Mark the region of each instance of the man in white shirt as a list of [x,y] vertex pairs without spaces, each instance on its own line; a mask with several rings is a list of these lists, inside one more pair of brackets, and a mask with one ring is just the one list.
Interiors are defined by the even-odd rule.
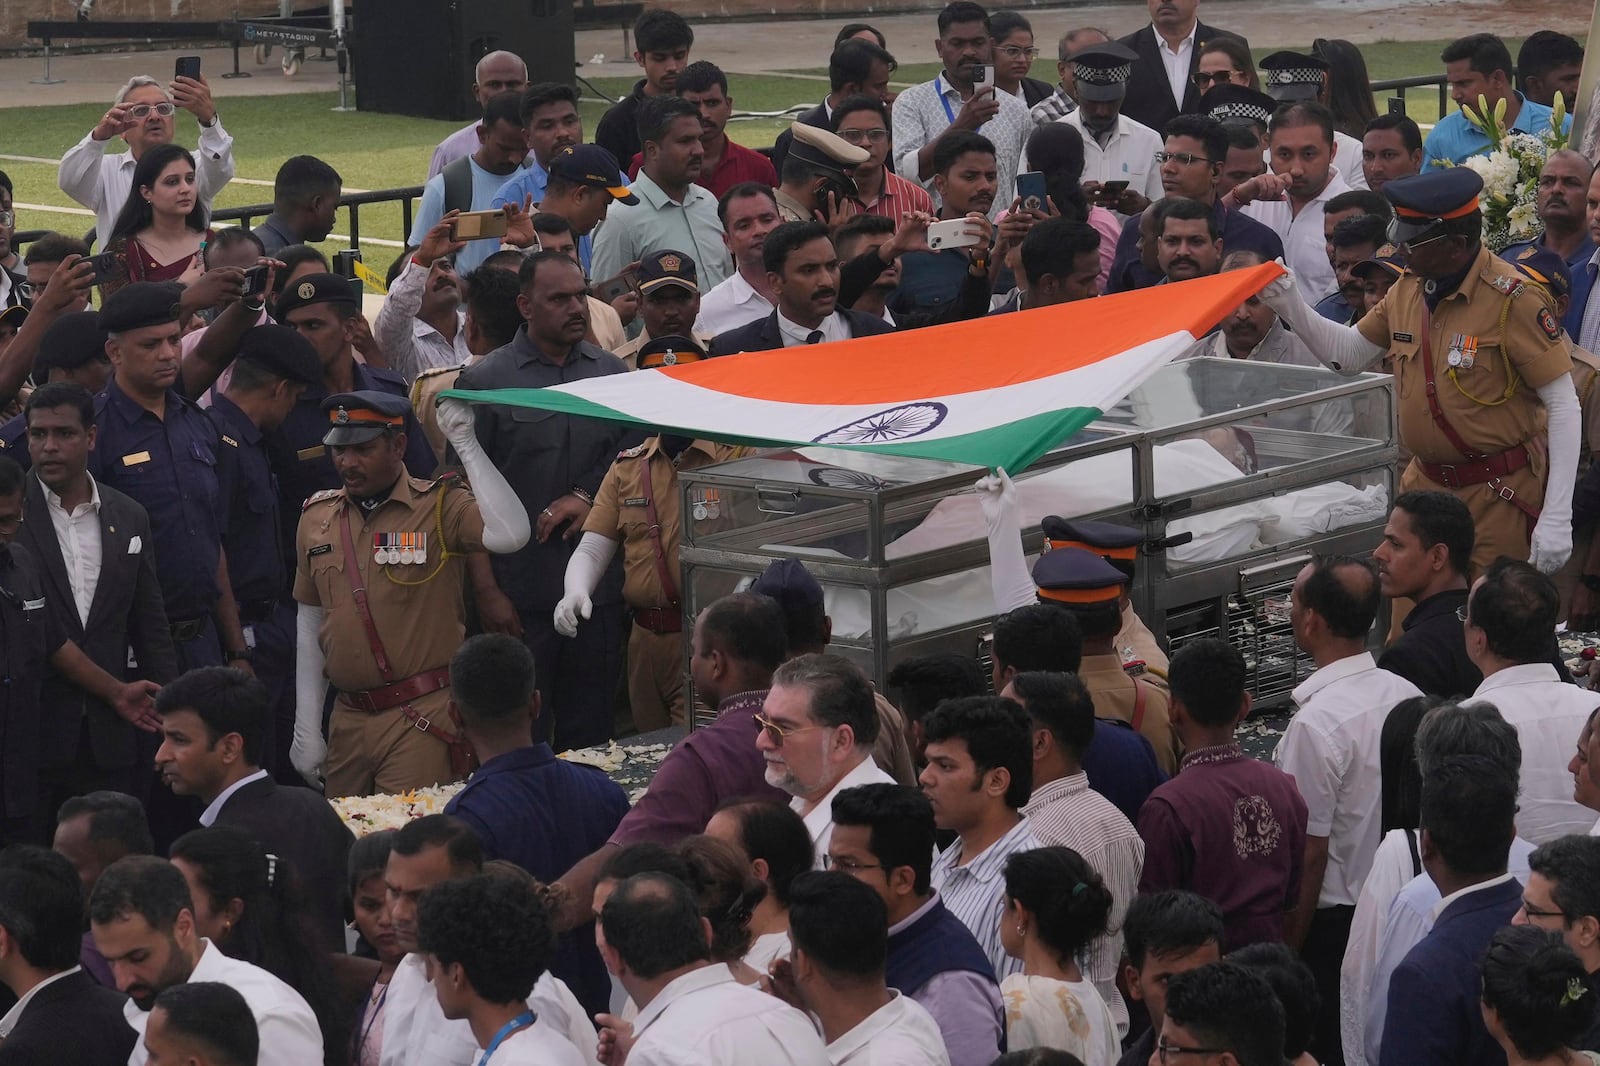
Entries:
[[1331,112],[1316,102],[1299,102],[1279,109],[1269,126],[1270,172],[1235,186],[1224,199],[1225,207],[1241,209],[1245,215],[1271,227],[1284,243],[1285,260],[1300,281],[1303,299],[1314,302],[1336,287],[1336,278],[1328,256],[1323,214],[1325,203],[1350,188],[1335,165],[1334,128]]
[[[82,140],[65,153],[58,168],[58,186],[70,197],[96,214],[96,232],[102,244],[132,192],[132,177],[139,158],[150,148],[173,141],[175,111],[179,108],[193,113],[201,131],[195,153],[197,194],[201,207],[209,211],[212,200],[234,176],[233,139],[223,128],[205,79],[177,78],[165,90],[152,78],[140,75],[129,80],[118,93],[112,107]],[[105,154],[113,137],[120,137],[130,147],[126,153]]]
[[465,1020],[483,1053],[481,1061],[496,1066],[584,1066],[586,1059],[551,1019],[529,1008],[530,991],[546,970],[556,944],[548,912],[528,884],[506,876],[481,875],[437,884],[421,901],[418,914],[418,944],[434,975],[432,984],[443,1016],[453,1021]]
[[[1257,64],[1265,92],[1280,103],[1312,101],[1331,108],[1330,90],[1331,73],[1329,64],[1322,57],[1281,50],[1265,57]],[[1363,140],[1334,129],[1335,160],[1344,179],[1351,188],[1368,188],[1363,166]]]
[[[1163,149],[1163,135],[1120,113],[1135,52],[1121,44],[1111,42],[1082,48],[1070,58],[1080,107],[1057,120],[1079,131],[1086,156],[1082,175],[1085,194],[1091,202],[1126,217],[1142,211],[1163,195],[1161,172],[1154,156]],[[1109,189],[1106,183],[1122,183]]]
[[[490,98],[504,92],[520,93],[527,87],[528,73],[525,62],[513,52],[500,50],[489,53],[479,60],[475,69],[475,81],[471,88],[473,96],[480,108],[486,106]],[[479,146],[478,130],[479,122],[476,120],[447,137],[437,146],[431,158],[427,177],[430,181],[450,162],[472,155]]]
[[775,309],[775,295],[761,256],[765,238],[782,222],[772,188],[754,182],[747,182],[731,187],[717,203],[724,243],[734,262],[735,272],[702,296],[699,314],[694,325],[695,332],[713,336],[764,318]]
[[1020,809],[1030,800],[1033,770],[1031,724],[1026,711],[1012,700],[990,697],[966,697],[943,702],[923,721],[926,765],[919,780],[933,807],[938,828],[957,833],[957,839],[935,858],[930,880],[948,910],[966,925],[988,957],[998,980],[1022,971],[1022,960],[1010,956],[1001,944],[1000,928],[1005,906],[1004,866],[1011,854],[1041,846]]
[[373,325],[374,336],[392,368],[410,383],[427,370],[460,365],[473,357],[467,342],[461,283],[454,266],[454,256],[470,242],[451,240],[451,220],[445,218],[426,232],[418,248],[390,284],[389,291]]
[[229,957],[196,932],[191,896],[184,876],[171,862],[151,856],[129,856],[115,862],[101,874],[88,905],[94,942],[114,975],[118,989],[129,996],[123,1014],[139,1039],[128,1059],[129,1066],[145,1066],[147,1053],[142,1039],[150,1011],[161,991],[186,982],[216,982],[229,985],[243,996],[254,1017],[260,1037],[259,1066],[305,1066],[323,1061],[323,1037],[314,1013],[298,992],[264,969]]
[[1549,643],[1559,612],[1559,594],[1552,580],[1525,562],[1503,559],[1491,565],[1475,582],[1469,595],[1464,631],[1467,655],[1485,676],[1472,698],[1493,704],[1518,732],[1522,753],[1517,829],[1519,836],[1539,846],[1569,834],[1586,833],[1593,823],[1593,812],[1575,801],[1568,766],[1574,744],[1594,710],[1600,706],[1600,694],[1562,681],[1549,659]]
[[892,777],[878,767],[872,756],[880,725],[871,683],[857,666],[837,655],[811,654],[790,659],[776,670],[760,716],[756,745],[766,761],[765,776],[767,783],[792,795],[791,807],[802,816],[814,843],[818,869],[823,868],[832,826],[832,799],[839,791],[859,785],[894,782]]
[[[828,1055],[809,1018],[776,997],[736,982],[727,966],[709,962],[710,929],[689,886],[666,874],[639,874],[618,884],[601,910],[597,941],[607,966],[640,1010],[633,1022],[633,1045],[626,1053],[628,1066],[828,1066]],[[620,1021],[602,1014],[601,1059],[612,1062]]]
[[936,1021],[917,1001],[886,985],[888,909],[875,889],[845,872],[814,872],[801,875],[790,887],[789,933],[793,942],[792,974],[800,1005],[812,1015],[821,1030],[831,1066],[949,1066],[950,1059]]
[[1285,941],[1299,949],[1316,977],[1324,1005],[1312,1046],[1320,1061],[1336,1055],[1339,1044],[1339,974],[1355,904],[1379,841],[1381,782],[1379,740],[1384,720],[1396,704],[1421,693],[1412,683],[1379,668],[1365,644],[1379,605],[1378,580],[1371,562],[1338,556],[1317,558],[1298,573],[1291,595],[1290,617],[1297,646],[1311,656],[1318,669],[1291,694],[1297,709],[1276,751],[1277,766],[1293,777],[1308,807],[1307,835],[1300,898],[1285,925]]

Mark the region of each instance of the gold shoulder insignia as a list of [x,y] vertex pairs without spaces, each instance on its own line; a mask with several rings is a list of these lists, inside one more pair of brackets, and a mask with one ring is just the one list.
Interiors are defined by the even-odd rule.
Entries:
[[303,506],[303,511],[308,510],[314,505],[336,499],[343,495],[343,489],[332,488],[321,490],[308,497]]

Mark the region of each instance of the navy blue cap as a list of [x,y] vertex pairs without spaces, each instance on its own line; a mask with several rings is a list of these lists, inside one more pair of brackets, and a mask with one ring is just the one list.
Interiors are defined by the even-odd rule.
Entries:
[[1422,236],[1445,221],[1463,217],[1479,209],[1478,198],[1483,188],[1483,178],[1469,167],[1447,167],[1432,169],[1384,183],[1382,192],[1395,208],[1395,217],[1391,230],[1391,236],[1396,245]]
[[1278,51],[1267,56],[1256,64],[1267,93],[1279,102],[1313,100],[1320,91],[1330,64],[1317,56],[1289,51]]
[[412,407],[406,398],[373,390],[364,390],[328,396],[321,404],[321,409],[329,414],[330,429],[323,438],[323,443],[328,446],[351,445],[364,443],[390,431],[402,429]]
[[41,340],[33,371],[35,382],[42,385],[47,380],[49,370],[57,368],[68,371],[76,370],[96,360],[108,360],[105,350],[105,334],[99,325],[99,316],[94,310],[67,313],[57,319],[45,332]]
[[179,318],[182,286],[175,283],[134,282],[124,286],[105,299],[99,313],[99,326],[108,334],[172,323]]
[[296,383],[312,385],[321,380],[322,372],[319,358],[313,346],[296,329],[270,323],[256,326],[245,332],[240,341],[236,358],[258,364],[275,375]]
[[1265,93],[1240,85],[1226,83],[1213,86],[1200,99],[1200,113],[1220,123],[1252,122],[1266,127],[1279,102]]
[[749,588],[750,592],[766,595],[774,600],[787,612],[816,607],[823,603],[823,590],[814,577],[797,559],[780,559],[773,562],[758,576]]
[[639,293],[643,295],[665,286],[677,286],[692,292],[699,292],[696,277],[697,266],[693,258],[685,253],[669,249],[664,249],[642,256],[637,271]]
[[564,148],[554,156],[548,168],[550,175],[577,184],[605,190],[616,200],[629,205],[638,204],[638,198],[630,191],[616,159],[607,149],[595,144],[579,144]]
[[1129,577],[1097,554],[1081,548],[1065,547],[1046,552],[1035,563],[1032,576],[1040,598],[1070,605],[1090,605],[1106,602],[1118,602]]
[[1138,548],[1144,538],[1140,529],[1102,521],[1067,520],[1057,516],[1045,516],[1040,523],[1051,549],[1078,548],[1088,550],[1104,558],[1131,561],[1137,557]]
[[322,303],[339,303],[359,307],[360,301],[356,288],[349,279],[330,273],[304,275],[281,293],[278,300],[275,317],[282,321],[291,312],[305,306]]
[[638,350],[635,366],[640,370],[692,363],[708,357],[705,349],[693,338],[681,336],[665,336],[651,339]]
[[1513,264],[1517,270],[1533,281],[1546,287],[1555,299],[1571,297],[1571,277],[1569,268],[1562,257],[1534,243],[1519,253]]

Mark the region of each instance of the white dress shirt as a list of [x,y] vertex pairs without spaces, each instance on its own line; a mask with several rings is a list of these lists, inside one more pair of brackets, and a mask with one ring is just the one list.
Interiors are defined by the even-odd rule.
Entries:
[[1190,62],[1195,47],[1198,24],[1197,19],[1188,34],[1175,48],[1168,45],[1165,37],[1152,24],[1152,28],[1174,102],[1178,109],[1182,109],[1190,77]]
[[1379,739],[1384,720],[1396,704],[1422,694],[1411,682],[1378,667],[1368,651],[1320,667],[1291,693],[1297,709],[1278,745],[1275,760],[1280,769],[1294,777],[1308,808],[1307,835],[1328,838],[1328,860],[1318,906],[1355,905],[1379,840],[1381,783]]
[[812,333],[818,331],[822,332],[822,339],[816,343],[825,343],[851,339],[853,335],[847,322],[838,311],[833,312],[813,330],[800,325],[790,320],[780,311],[778,315],[778,323],[784,347],[808,346],[811,342],[809,338]]
[[1324,210],[1327,201],[1351,189],[1339,167],[1331,167],[1329,180],[1321,192],[1296,213],[1287,197],[1280,200],[1255,200],[1239,209],[1247,216],[1273,229],[1281,239],[1285,250],[1285,260],[1295,274],[1299,291],[1306,301],[1314,303],[1337,287],[1337,280],[1328,258],[1324,228]]
[[950,1060],[940,1031],[932,1015],[910,998],[891,988],[891,1000],[846,1033],[827,1045],[826,1052],[831,1066],[949,1066]]
[[262,769],[235,782],[222,791],[206,808],[200,815],[198,819],[201,826],[208,827],[212,826],[228,800],[236,792],[241,788],[253,782],[267,778],[268,774],[266,770]]
[[[114,139],[95,141],[91,131],[62,157],[58,170],[58,187],[74,200],[95,213],[97,241],[102,248],[131,192],[133,175],[137,162],[130,151],[106,154]],[[194,155],[196,166],[196,187],[199,204],[209,212],[214,197],[234,178],[233,138],[222,128],[219,116],[209,128],[201,126]]]
[[81,623],[86,626],[97,587],[102,565],[102,540],[99,515],[101,500],[96,479],[89,477],[91,500],[76,506],[69,514],[64,508],[60,497],[46,487],[44,492],[55,535],[66,569],[74,601]]
[[436,329],[418,317],[422,306],[431,269],[410,261],[395,280],[373,325],[374,337],[393,369],[410,383],[422,372],[429,369],[458,366],[470,360],[472,355],[467,345],[464,308],[456,311],[456,329],[452,340],[448,340]]
[[767,974],[773,961],[790,958],[792,953],[792,944],[788,931],[763,934],[756,937],[743,959],[746,965],[762,974]]
[[1087,776],[1082,772],[1038,786],[1022,810],[1042,846],[1065,846],[1077,851],[1089,866],[1100,875],[1113,900],[1106,932],[1089,943],[1085,958],[1084,974],[1092,981],[1116,1023],[1116,1033],[1125,1034],[1129,1025],[1127,1009],[1115,982],[1123,947],[1122,926],[1126,911],[1138,891],[1146,845],[1121,810],[1089,786]]
[[480,1050],[469,1023],[464,1019],[451,1021],[444,1018],[433,986],[427,978],[425,957],[418,953],[409,953],[399,964],[389,986],[385,1014],[380,1066],[469,1066],[477,1060]]
[[808,813],[805,809],[805,801],[798,796],[791,799],[791,808],[801,814],[814,843],[815,869],[826,869],[825,861],[833,827],[832,810],[833,799],[840,791],[858,786],[877,783],[895,783],[895,779],[876,765],[869,748],[860,750],[861,761],[839,780],[833,788]]
[[[189,983],[214,982],[228,985],[241,994],[255,1018],[260,1039],[259,1066],[303,1066],[323,1062],[324,1048],[321,1032],[315,1014],[298,992],[264,969],[228,956],[202,937],[200,959],[188,978]],[[148,1058],[143,1037],[148,1014],[130,999],[124,1005],[124,1015],[138,1036],[129,1060],[129,1066],[144,1066]]]
[[81,972],[81,966],[74,966],[69,969],[55,974],[41,981],[21,997],[5,1015],[0,1018],[0,1042],[4,1041],[18,1025],[27,1007],[38,992],[56,981]]
[[584,1066],[587,1060],[572,1045],[566,1036],[541,1014],[533,1024],[512,1034],[502,1041],[489,1062],[494,1066]]
[[968,861],[962,862],[962,841],[958,838],[934,859],[931,872],[931,882],[950,912],[965,924],[989,959],[999,981],[1022,970],[1022,960],[1010,956],[1001,944],[1000,927],[1004,911],[1004,866],[1013,853],[1039,848],[1041,844],[1034,834],[1029,819],[1022,817],[1014,827],[983,851]]
[[829,1060],[824,1046],[808,1016],[771,995],[737,983],[726,965],[714,964],[695,969],[669,982],[634,1018],[635,1042],[627,1057],[628,1066],[744,1066],[758,1063],[762,1066],[826,1066]]
[[1600,693],[1560,681],[1554,666],[1547,662],[1507,667],[1485,678],[1471,699],[1491,703],[1517,731],[1522,753],[1516,826],[1518,835],[1538,846],[1565,835],[1586,833],[1594,821],[1594,812],[1573,800],[1572,775],[1566,771],[1573,750],[1591,713],[1600,705]]
[[1083,142],[1085,159],[1081,180],[1087,182],[1128,181],[1130,189],[1153,201],[1161,199],[1164,195],[1159,166],[1155,163],[1154,155],[1163,149],[1164,141],[1159,133],[1124,115],[1118,115],[1116,126],[1103,147],[1083,125],[1082,110],[1076,110],[1056,120],[1077,130]]
[[[529,1005],[541,1021],[546,1021],[564,1036],[577,1051],[585,1066],[599,1066],[597,1057],[598,1034],[587,1013],[565,982],[546,971],[536,982],[528,999]],[[500,1066],[499,1059],[495,1057],[493,1064]]]
[[757,291],[741,274],[736,271],[702,296],[699,313],[692,329],[697,333],[716,335],[761,319],[772,313],[774,305]]
[[1369,189],[1363,166],[1362,141],[1336,130],[1334,163],[1348,186],[1353,189]]

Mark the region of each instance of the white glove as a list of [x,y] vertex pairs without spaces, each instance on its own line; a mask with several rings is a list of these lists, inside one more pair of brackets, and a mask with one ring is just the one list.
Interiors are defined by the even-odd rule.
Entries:
[[974,488],[978,495],[987,526],[991,533],[1009,523],[1015,529],[1017,496],[1015,485],[1002,468],[997,468],[995,473],[987,475],[976,482]]
[[1036,602],[1037,593],[1023,553],[1017,509],[1018,492],[1003,468],[998,468],[995,473],[980,479],[975,486],[986,521],[990,555],[991,588],[996,614],[1003,615],[1020,606]]
[[1534,526],[1531,538],[1529,562],[1543,574],[1553,575],[1563,567],[1572,554],[1572,540],[1570,519],[1564,522],[1553,521],[1544,513]]
[[325,618],[325,608],[299,604],[297,608],[296,633],[296,716],[290,755],[292,765],[313,788],[322,787],[327,748],[322,733],[322,711],[328,683],[324,673],[325,657],[318,638]]
[[1279,258],[1278,263],[1285,267],[1285,273],[1268,284],[1261,292],[1261,298],[1288,326],[1318,360],[1341,373],[1355,374],[1380,359],[1385,349],[1368,341],[1356,327],[1344,325],[1318,315],[1304,299],[1291,270]]
[[435,418],[440,431],[451,444],[455,446],[459,455],[464,444],[476,445],[475,426],[475,418],[469,404],[456,398],[447,398],[440,401],[436,409]]
[[1284,273],[1270,282],[1260,293],[1260,299],[1282,317],[1287,317],[1286,312],[1292,313],[1293,304],[1304,304],[1293,272],[1280,257],[1276,262],[1284,268]]
[[1572,529],[1571,504],[1581,437],[1581,411],[1569,375],[1563,374],[1537,390],[1548,416],[1548,469],[1544,499],[1540,517],[1536,522],[1531,536],[1529,562],[1542,573],[1553,574],[1564,565],[1572,553]]
[[569,592],[559,601],[554,610],[553,625],[557,632],[566,637],[576,637],[579,619],[587,621],[592,615],[592,602],[589,596],[581,592]]
[[301,729],[296,728],[290,751],[291,764],[312,788],[321,789],[324,783],[323,767],[325,763],[327,750],[326,744],[319,731],[312,735],[306,735]]

